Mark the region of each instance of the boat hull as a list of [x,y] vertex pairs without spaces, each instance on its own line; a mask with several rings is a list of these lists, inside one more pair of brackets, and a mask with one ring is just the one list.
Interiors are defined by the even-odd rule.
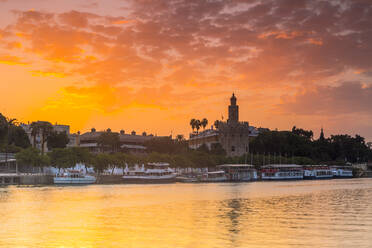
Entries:
[[198,182],[197,178],[187,177],[176,177],[176,181],[178,182],[187,183],[194,183]]
[[88,184],[92,184],[96,183],[96,178],[94,177],[75,178],[68,177],[54,177],[54,184],[69,185],[79,185]]
[[333,175],[329,175],[325,176],[304,176],[303,179],[308,180],[314,180],[329,179],[333,179]]
[[278,177],[272,176],[274,177],[263,177],[260,179],[265,180],[277,181],[282,180],[302,180],[304,179],[303,176],[292,176],[294,177],[288,176]]
[[177,181],[176,178],[176,176],[162,177],[138,177],[124,176],[122,177],[122,181],[123,183],[134,184],[157,184],[172,183]]
[[225,177],[221,177],[223,178],[204,178],[200,179],[200,182],[206,183],[208,182],[212,182],[210,183],[215,182],[226,182],[229,180]]

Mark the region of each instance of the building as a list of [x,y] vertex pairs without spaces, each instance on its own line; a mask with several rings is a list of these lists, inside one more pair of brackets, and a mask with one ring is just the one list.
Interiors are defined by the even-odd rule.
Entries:
[[249,152],[249,137],[254,137],[258,135],[258,131],[254,126],[249,126],[249,122],[243,122],[239,121],[239,107],[237,104],[237,99],[234,93],[230,99],[230,105],[228,108],[228,114],[229,118],[226,122],[222,121],[215,121],[216,130],[212,128],[199,133],[194,133],[190,134],[189,145],[190,148],[195,149],[199,148],[201,145],[206,145],[210,150],[214,144],[220,144],[226,152],[228,156],[241,156]]
[[[63,125],[55,123],[57,124],[51,126],[53,126],[53,131],[58,133],[65,132],[67,135],[69,139],[69,144],[68,142],[67,147],[79,146],[79,135],[77,134],[71,134],[70,131],[70,126],[68,125]],[[32,146],[37,148],[41,151],[42,141],[42,136],[40,132],[36,135],[35,140],[35,145],[34,142],[34,137],[30,134],[32,133],[31,124],[29,124],[21,123],[20,125],[25,131],[28,136],[29,139]],[[47,152],[48,150],[47,146],[47,142],[45,142],[44,145],[44,151]]]
[[[152,135],[147,135],[146,132],[143,132],[142,135],[137,135],[135,131],[133,131],[129,134],[126,134],[122,129],[118,134],[119,138],[120,148],[121,151],[128,152],[135,154],[142,154],[146,153],[147,148],[145,147],[145,143],[150,140],[156,137]],[[79,138],[80,144],[78,146],[88,148],[90,152],[97,153],[103,152],[102,148],[99,144],[99,137],[104,133],[108,131],[97,131],[92,127],[91,131],[80,135]]]

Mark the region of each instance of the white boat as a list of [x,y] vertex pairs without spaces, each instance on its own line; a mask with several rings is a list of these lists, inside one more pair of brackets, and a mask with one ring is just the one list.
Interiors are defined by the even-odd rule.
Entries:
[[66,171],[68,172],[64,172],[60,174],[56,174],[56,175],[54,178],[54,184],[92,184],[96,182],[96,177],[89,175],[85,175],[80,172],[81,171],[71,170]]
[[237,181],[242,182],[253,181],[258,179],[257,172],[253,165],[247,164],[222,164],[224,165],[219,165],[218,168],[222,169],[226,174],[228,181]]
[[307,165],[309,166],[304,166],[304,179],[328,179],[333,178],[333,174],[332,171],[330,167],[326,165]]
[[352,167],[350,166],[331,166],[331,170],[334,177],[335,178],[352,178],[353,176]]
[[199,177],[199,181],[204,182],[222,182],[227,181],[227,177],[225,171],[220,170],[222,171],[217,171],[209,172],[202,174],[200,178]]
[[296,180],[303,179],[303,170],[302,166],[293,164],[279,164],[277,165],[268,165],[262,166],[261,172],[261,176],[262,180]]
[[148,163],[145,169],[144,165],[140,168],[137,166],[132,170],[125,169],[125,174],[122,178],[125,183],[164,183],[175,182],[177,174],[170,168],[168,163]]

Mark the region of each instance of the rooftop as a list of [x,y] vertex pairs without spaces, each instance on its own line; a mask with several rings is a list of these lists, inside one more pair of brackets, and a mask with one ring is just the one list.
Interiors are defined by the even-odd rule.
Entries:
[[291,164],[271,164],[269,165],[265,165],[261,167],[263,168],[302,168],[302,166],[301,165]]
[[241,167],[253,168],[254,166],[250,164],[225,164],[221,165],[218,165],[218,167],[232,168]]
[[[149,136],[140,135],[124,134],[118,133],[119,135],[120,142],[139,142],[141,143],[151,139],[155,137],[156,136],[148,135]],[[102,134],[106,132],[102,131],[96,131],[94,132],[87,132],[81,135],[80,137],[80,141],[84,141],[97,140],[100,136]]]

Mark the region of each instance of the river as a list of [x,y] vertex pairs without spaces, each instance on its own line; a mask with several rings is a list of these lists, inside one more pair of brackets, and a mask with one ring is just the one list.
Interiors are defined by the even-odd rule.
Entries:
[[13,186],[0,188],[0,247],[131,247],[135,248],[158,247],[188,247],[193,248],[204,247],[322,247],[372,247],[372,179],[348,179],[341,180],[234,183],[203,184],[125,185],[102,185],[55,187],[19,187]]

